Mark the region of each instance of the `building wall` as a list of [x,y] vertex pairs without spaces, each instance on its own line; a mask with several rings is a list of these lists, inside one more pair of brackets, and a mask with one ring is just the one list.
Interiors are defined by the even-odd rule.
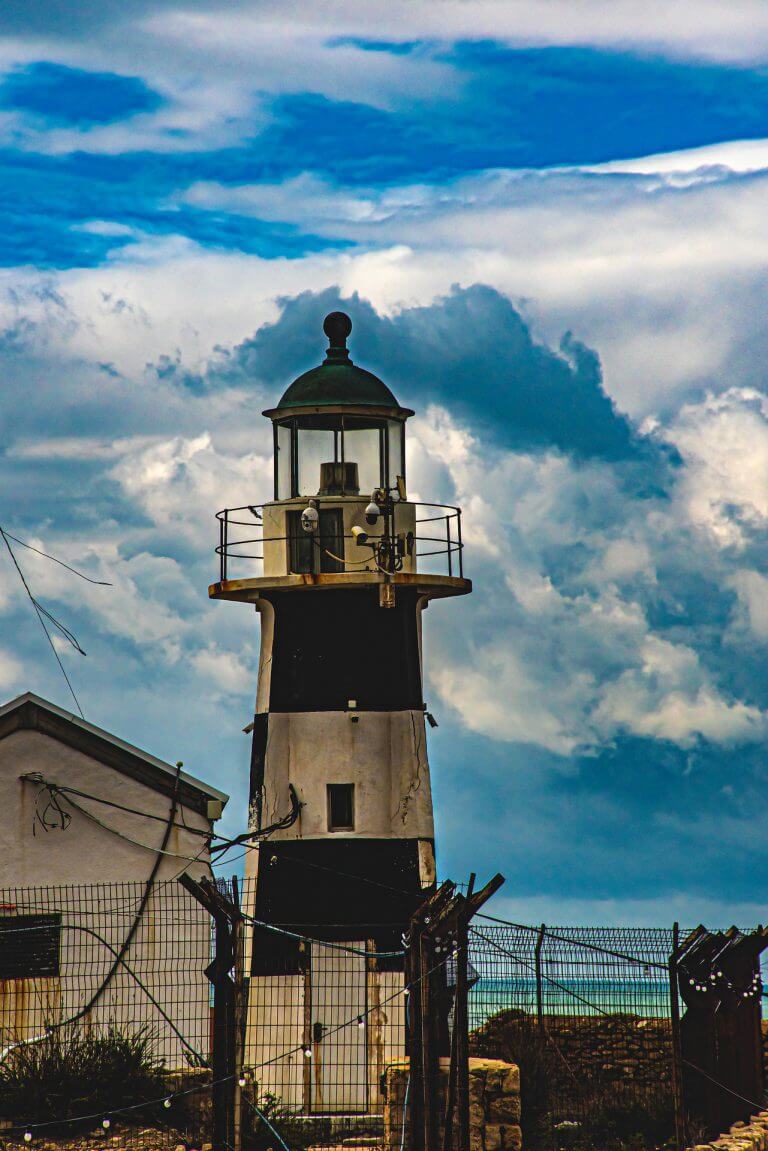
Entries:
[[[148,848],[138,847],[111,833],[64,804],[72,820],[66,830],[45,830],[34,820],[39,786],[19,779],[21,775],[35,771],[50,780],[166,819],[170,813],[170,798],[37,730],[19,730],[0,741],[0,887],[120,882],[147,879],[164,835],[164,824],[154,819],[145,819],[79,798],[76,803],[92,812],[99,820]],[[173,828],[166,850],[181,858],[164,857],[157,877],[160,881],[187,868],[196,877],[209,874],[208,853],[202,837]],[[179,806],[176,820],[201,831],[211,827],[204,814]],[[199,854],[199,862],[188,862]]]
[[192,1051],[206,1058],[210,1052],[210,985],[203,971],[211,959],[210,919],[202,907],[175,882],[155,884],[125,957],[107,980],[139,910],[146,884],[137,882],[28,888],[12,887],[0,888],[0,902],[5,946],[13,947],[9,924],[14,918],[42,914],[60,916],[58,935],[59,961],[56,973],[45,977],[0,979],[0,1054],[11,1044],[45,1034],[46,1027],[73,1022],[86,1029],[105,1029],[112,1024],[131,1034],[145,1027],[151,1036],[155,1052],[171,1068],[184,1068]]
[[423,713],[419,711],[379,712],[354,712],[270,713],[264,817],[266,825],[290,810],[289,782],[294,786],[303,805],[299,820],[288,830],[278,833],[278,838],[308,838],[328,835],[326,785],[334,783],[355,784],[355,830],[343,836],[418,838],[431,840],[434,836],[431,793]]
[[[12,1042],[41,1034],[47,1024],[65,1022],[87,1005],[109,972],[133,924],[165,830],[164,823],[77,798],[77,802],[110,826],[148,847],[137,846],[100,827],[62,802],[72,821],[65,830],[45,830],[35,819],[37,796],[41,813],[47,800],[37,784],[18,779],[23,773],[38,772],[45,778],[167,819],[171,811],[169,798],[37,730],[18,730],[0,741],[0,910],[5,928],[15,915],[60,914],[60,965],[55,976],[0,979],[0,1051]],[[174,879],[185,870],[197,878],[210,874],[208,848],[203,837],[173,828],[163,857],[151,895],[125,958],[130,970],[120,964],[93,1009],[80,1021],[82,1026],[105,1027],[112,1022],[128,1029],[150,1028],[158,1052],[171,1067],[185,1066],[188,1049],[161,1014],[164,1010],[193,1049],[207,1056],[210,1042],[210,985],[203,972],[211,957],[210,917]],[[175,821],[203,831],[211,828],[205,815],[178,805]]]

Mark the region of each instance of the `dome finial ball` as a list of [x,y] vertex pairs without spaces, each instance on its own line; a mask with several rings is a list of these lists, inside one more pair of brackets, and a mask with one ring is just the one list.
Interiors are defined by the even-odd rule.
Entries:
[[331,347],[340,348],[346,348],[346,340],[352,331],[352,323],[350,318],[347,314],[340,311],[336,311],[327,315],[323,323],[323,329]]

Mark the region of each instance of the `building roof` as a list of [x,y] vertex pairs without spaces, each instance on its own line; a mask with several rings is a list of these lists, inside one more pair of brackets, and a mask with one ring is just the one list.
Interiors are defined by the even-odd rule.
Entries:
[[[175,767],[128,743],[108,732],[32,693],[28,692],[0,706],[0,740],[16,731],[36,730],[75,749],[169,797],[173,795],[176,784],[177,771]],[[183,771],[179,775],[179,799],[182,804],[208,816],[208,801],[217,801],[224,807],[230,796]]]
[[325,318],[323,328],[330,341],[326,357],[322,364],[302,374],[290,384],[278,404],[276,412],[298,408],[336,406],[355,406],[384,408],[401,411],[398,402],[389,387],[377,376],[353,363],[345,343],[352,329],[352,322],[344,312],[333,312]]
[[292,382],[277,405],[279,411],[297,408],[352,405],[357,406],[398,409],[399,405],[392,392],[380,378],[350,362],[326,362],[304,373]]

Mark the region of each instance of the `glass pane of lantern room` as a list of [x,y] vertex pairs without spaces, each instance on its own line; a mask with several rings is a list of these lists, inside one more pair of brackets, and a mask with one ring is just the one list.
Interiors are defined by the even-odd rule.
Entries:
[[345,463],[353,462],[357,464],[359,480],[360,493],[367,495],[382,484],[381,437],[381,424],[373,425],[371,421],[357,421],[347,418],[345,422],[344,437],[344,455]]
[[388,485],[392,490],[396,485],[397,476],[402,476],[405,480],[405,469],[403,451],[403,438],[404,426],[402,421],[388,420],[388,462],[389,466]]
[[313,428],[298,428],[298,476],[299,494],[309,496],[317,495],[321,487],[321,464],[334,462],[334,435],[333,430]]
[[289,425],[278,424],[275,444],[276,458],[276,485],[275,498],[281,500],[290,498],[292,494],[291,471],[291,429]]

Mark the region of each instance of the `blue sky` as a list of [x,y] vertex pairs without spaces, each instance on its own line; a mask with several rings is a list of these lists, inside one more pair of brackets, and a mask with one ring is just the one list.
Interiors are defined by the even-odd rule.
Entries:
[[[339,305],[353,316],[352,352],[418,413],[410,425],[409,486],[419,497],[463,504],[472,598],[431,608],[426,623],[427,698],[441,725],[430,736],[442,872],[504,871],[508,881],[498,909],[531,922],[762,921],[768,720],[768,405],[763,297],[768,253],[768,15],[760,3],[601,4],[598,0],[350,4],[260,3],[5,4],[0,24],[0,523],[115,586],[88,586],[23,553],[33,590],[75,630],[89,656],[61,653],[90,719],[229,790],[228,830],[242,830],[258,635],[239,605],[209,604],[215,509],[269,497],[271,442],[260,412],[322,354],[321,317]],[[6,561],[0,577],[0,695],[32,689],[66,705],[68,694]]]

